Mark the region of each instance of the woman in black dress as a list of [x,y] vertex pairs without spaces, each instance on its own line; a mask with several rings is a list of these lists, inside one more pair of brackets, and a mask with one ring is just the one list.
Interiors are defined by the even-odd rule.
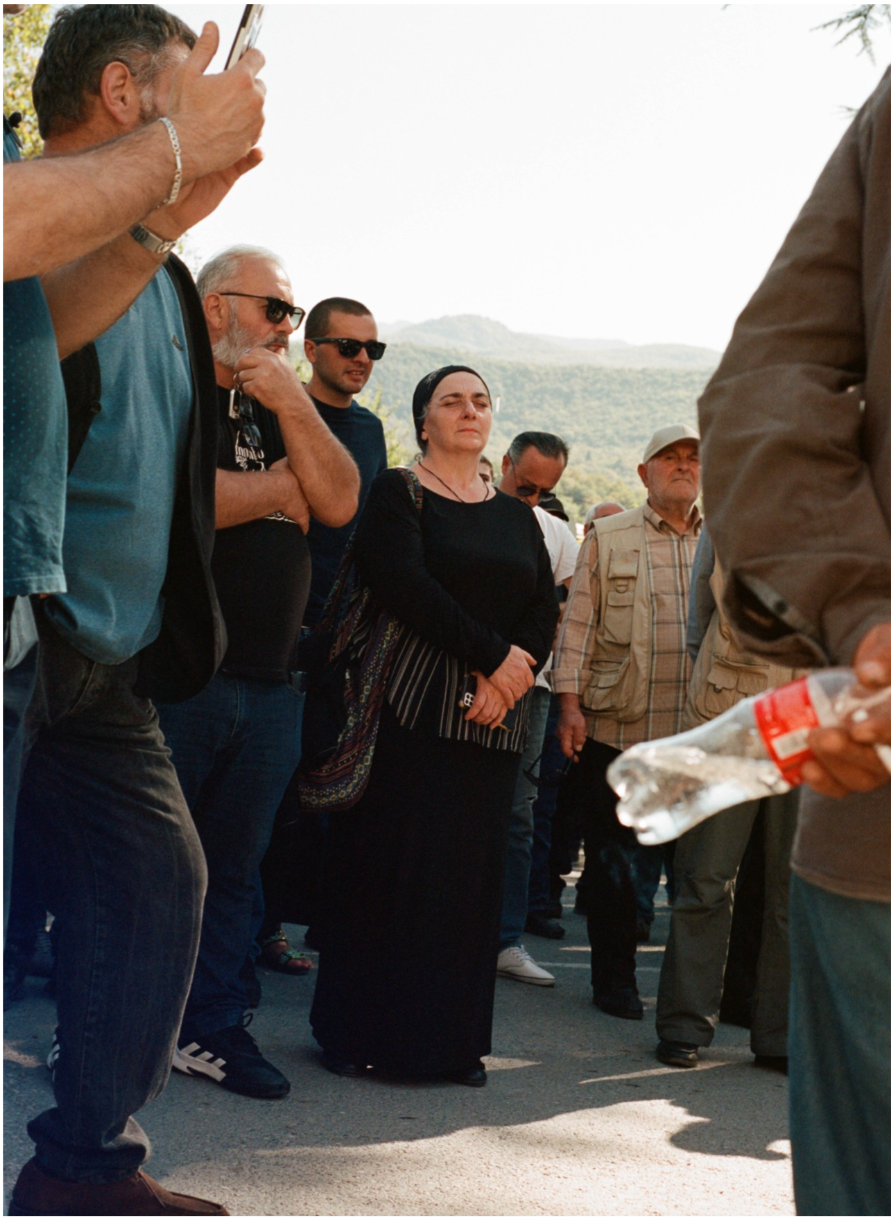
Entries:
[[[526,693],[550,651],[558,613],[550,562],[534,515],[524,503],[499,492],[478,475],[478,460],[491,430],[491,397],[481,377],[467,367],[450,366],[428,375],[416,389],[412,411],[423,456],[413,469],[424,490],[421,515],[400,471],[385,471],[372,485],[358,530],[355,552],[359,576],[403,626],[378,733],[368,789],[354,808],[330,816],[326,897],[321,928],[321,958],[310,1024],[330,1070],[353,1077],[374,1070],[392,1075],[442,1077],[476,1086],[487,1081],[481,1057],[489,1053],[508,821],[527,721]],[[478,677],[474,703],[468,711],[459,704],[470,675]],[[501,727],[508,708],[518,709],[514,729]]]

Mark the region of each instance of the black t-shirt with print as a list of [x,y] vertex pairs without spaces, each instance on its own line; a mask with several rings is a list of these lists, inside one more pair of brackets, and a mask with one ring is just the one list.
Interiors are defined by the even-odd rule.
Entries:
[[[212,570],[230,642],[221,669],[249,677],[284,682],[293,668],[292,655],[299,636],[310,587],[311,561],[307,540],[299,525],[279,512],[266,517],[216,531]],[[250,401],[260,445],[256,445],[230,409],[230,391],[219,387],[220,421],[217,467],[231,471],[260,471],[287,455],[276,415],[254,401]]]

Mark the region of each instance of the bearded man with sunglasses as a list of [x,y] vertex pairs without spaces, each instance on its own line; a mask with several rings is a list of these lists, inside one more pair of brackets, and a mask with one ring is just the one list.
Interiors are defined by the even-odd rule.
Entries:
[[259,925],[256,873],[270,840],[275,814],[299,759],[303,692],[294,657],[310,586],[311,560],[306,534],[311,518],[335,529],[353,518],[357,506],[359,477],[352,457],[321,420],[288,358],[290,337],[303,318],[280,260],[270,250],[238,245],[214,257],[198,276],[217,377],[219,422],[216,488],[216,537],[211,567],[229,637],[221,668],[204,690],[187,702],[158,706],[162,729],[204,849],[209,878],[198,959],[173,1064],[182,1073],[206,1077],[232,1091],[257,1098],[281,1098],[291,1089],[287,1078],[263,1057],[246,1029],[245,1013],[253,1004],[244,968]]

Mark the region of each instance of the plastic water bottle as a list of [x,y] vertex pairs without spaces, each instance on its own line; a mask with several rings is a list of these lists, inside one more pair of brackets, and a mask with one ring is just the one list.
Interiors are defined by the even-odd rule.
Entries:
[[[869,710],[890,701],[890,689],[867,689],[859,684],[852,669],[819,670],[809,676],[742,701],[717,718],[679,735],[638,744],[624,752],[608,769],[607,779],[619,796],[617,811],[619,822],[634,829],[641,844],[652,845],[668,842],[717,812],[743,802],[783,793],[801,783],[801,767],[812,757],[807,745],[808,732],[815,727],[853,724],[869,717]],[[890,747],[875,747],[887,767],[891,769]]]

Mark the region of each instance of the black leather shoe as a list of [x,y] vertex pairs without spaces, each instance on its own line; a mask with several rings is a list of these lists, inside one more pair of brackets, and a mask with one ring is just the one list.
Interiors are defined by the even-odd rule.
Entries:
[[549,901],[542,911],[544,915],[556,919],[563,917],[563,906],[560,899]]
[[788,1071],[788,1057],[783,1055],[763,1055],[759,1054],[754,1056],[754,1063],[755,1067],[773,1070],[787,1075]]
[[699,1058],[697,1045],[669,1040],[659,1040],[656,1050],[656,1056],[659,1061],[667,1065],[683,1068],[691,1068],[696,1066]]
[[322,1063],[327,1070],[338,1075],[348,1077],[359,1077],[366,1076],[368,1071],[367,1065],[352,1061],[330,1050],[324,1049],[321,1056]]
[[565,935],[565,928],[555,919],[548,916],[543,911],[536,911],[528,914],[524,928],[525,932],[538,936],[550,939],[562,939]]
[[642,1020],[644,1012],[644,1008],[635,985],[616,985],[594,990],[594,1004],[602,1011],[613,1016],[633,1020]]
[[445,1075],[449,1081],[459,1084],[474,1087],[482,1087],[486,1085],[487,1079],[487,1074],[481,1061],[478,1061],[475,1066],[468,1070]]

